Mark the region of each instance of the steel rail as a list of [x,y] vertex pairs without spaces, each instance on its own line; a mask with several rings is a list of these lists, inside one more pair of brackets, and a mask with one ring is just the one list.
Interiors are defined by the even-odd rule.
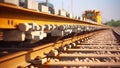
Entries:
[[114,51],[119,52],[120,52],[120,50],[114,49],[110,50],[112,49],[68,49],[65,51],[74,52],[83,52],[90,51],[88,52],[95,51],[107,51],[116,52]]
[[78,45],[75,47],[120,47],[119,45]]
[[[49,68],[64,67],[85,67],[83,66],[88,67],[95,67],[99,68],[103,67],[101,68],[106,67],[104,68],[108,67],[119,68],[120,66],[119,59],[120,55],[119,54],[120,50],[119,48],[113,49],[95,49],[97,48],[91,49],[89,47],[89,46],[92,47],[92,46],[92,45],[84,46],[86,45],[78,45],[82,47],[84,47],[85,46],[86,48],[82,48],[78,49],[74,48],[75,47],[77,47],[77,45],[73,47],[69,47],[67,48],[69,49],[63,49],[63,51],[59,51],[61,52],[57,54],[59,55],[55,55],[56,53],[54,50],[54,54],[50,52],[48,55],[48,58],[52,58],[45,64],[43,64],[43,67]],[[111,34],[111,35],[107,37],[105,37],[105,35],[101,36],[103,35],[96,35],[99,36],[100,39],[102,36],[103,41],[106,41],[110,39],[112,39],[115,37],[112,35],[112,31]],[[39,67],[41,66],[42,68],[42,65],[38,65],[36,62],[36,66]],[[108,47],[106,47],[107,45],[103,48],[107,48],[112,47],[108,45]],[[108,33],[108,34],[106,32],[106,36],[110,33]],[[100,41],[98,40],[93,40],[96,41]],[[88,46],[89,49],[86,49]],[[93,37],[94,38],[90,40],[92,40],[95,38]],[[94,44],[93,47],[95,47],[95,46]],[[86,42],[87,41],[83,42],[86,43]],[[61,47],[60,49],[62,50]],[[108,38],[106,39],[104,38]],[[68,46],[70,46],[69,44]],[[36,61],[35,59],[34,61]],[[99,48],[99,45],[98,46]],[[49,55],[50,54],[52,55]]]
[[116,63],[112,62],[113,63],[105,62],[81,62],[77,61],[79,62],[73,62],[75,61],[71,62],[73,61],[68,61],[64,62],[49,62],[46,64],[43,65],[46,66],[50,67],[55,66],[59,66],[57,67],[62,66],[84,66],[97,67],[109,67],[107,66],[114,67],[120,67],[120,63]]
[[120,57],[120,55],[116,55],[112,54],[113,55],[103,54],[99,55],[101,54],[61,54],[56,57],[58,58],[68,58],[72,57],[70,58],[75,57],[79,57],[77,58],[82,57],[89,57],[93,58],[91,57],[96,58],[100,58],[104,57],[102,58],[107,57]]
[[46,52],[46,53],[55,48],[66,45],[67,44],[71,44],[69,43],[74,42],[80,39],[82,39],[93,35],[98,32],[93,32],[91,33],[86,34],[79,36],[77,36],[73,38],[69,38],[55,42],[56,43],[51,43],[44,45],[39,46],[34,48],[29,49],[31,50],[23,51],[19,52],[5,56],[4,57],[0,57],[0,67],[5,68],[15,68],[19,66],[26,66],[30,64],[26,62],[31,61],[29,60],[33,59],[37,56],[45,57],[44,52]]
[[119,27],[114,28],[112,29],[113,31],[114,32],[118,35],[120,35],[120,32]]

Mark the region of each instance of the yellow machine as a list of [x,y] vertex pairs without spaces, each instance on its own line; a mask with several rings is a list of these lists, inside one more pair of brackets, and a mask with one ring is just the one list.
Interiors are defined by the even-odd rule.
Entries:
[[[32,9],[28,7],[29,8],[24,8],[17,6],[9,4],[4,3],[0,3],[0,30],[1,34],[0,36],[3,41],[18,41],[35,40],[41,40],[47,37],[48,35],[48,33],[50,33],[52,37],[62,37],[68,35],[69,35],[76,32],[76,33],[80,32],[79,33],[92,31],[100,29],[104,28],[101,25],[97,23],[93,23],[89,21],[85,21],[78,19],[76,19],[64,16],[65,14],[62,16],[63,15],[58,15],[47,13],[48,11],[49,10],[44,7],[42,10],[45,9],[47,10],[41,11],[40,11],[37,9],[32,8]],[[92,16],[94,20],[100,23],[101,22],[101,18],[99,12],[94,11],[93,15],[95,15],[96,16]],[[88,12],[86,12],[84,16],[85,18],[86,16],[89,20]]]
[[94,10],[89,10],[85,11],[85,13],[83,14],[83,18],[88,19],[89,19],[98,23],[101,24],[102,22],[100,11]]

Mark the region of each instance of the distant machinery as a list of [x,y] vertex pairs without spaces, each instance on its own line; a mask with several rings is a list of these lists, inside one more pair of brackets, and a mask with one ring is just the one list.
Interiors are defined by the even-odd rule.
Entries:
[[100,24],[102,23],[101,15],[100,11],[94,10],[86,10],[84,14],[82,16],[83,18],[88,19],[89,19],[96,22]]

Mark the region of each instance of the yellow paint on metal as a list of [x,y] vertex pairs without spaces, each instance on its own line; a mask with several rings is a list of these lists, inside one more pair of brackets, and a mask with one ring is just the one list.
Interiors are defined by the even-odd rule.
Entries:
[[101,16],[100,11],[94,10],[89,10],[85,11],[85,13],[83,14],[83,18],[89,19],[98,23],[98,24],[102,24],[102,20]]
[[9,4],[4,4],[0,3],[0,20],[1,22],[0,29],[11,29],[15,28],[14,29],[16,28],[18,24],[23,23],[37,23],[38,25],[51,24],[61,25],[66,24],[73,24],[88,25],[97,25],[99,24],[95,24],[82,21],[74,19],[72,19],[65,17],[60,16],[56,16],[52,14],[49,14],[35,11],[28,9],[22,8],[17,6],[7,5]]

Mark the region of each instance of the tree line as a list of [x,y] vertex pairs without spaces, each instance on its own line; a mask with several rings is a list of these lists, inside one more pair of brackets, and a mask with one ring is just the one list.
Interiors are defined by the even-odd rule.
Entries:
[[103,24],[108,25],[112,27],[116,27],[120,26],[120,20],[116,20],[116,22],[113,18],[112,20],[108,21],[105,23]]

